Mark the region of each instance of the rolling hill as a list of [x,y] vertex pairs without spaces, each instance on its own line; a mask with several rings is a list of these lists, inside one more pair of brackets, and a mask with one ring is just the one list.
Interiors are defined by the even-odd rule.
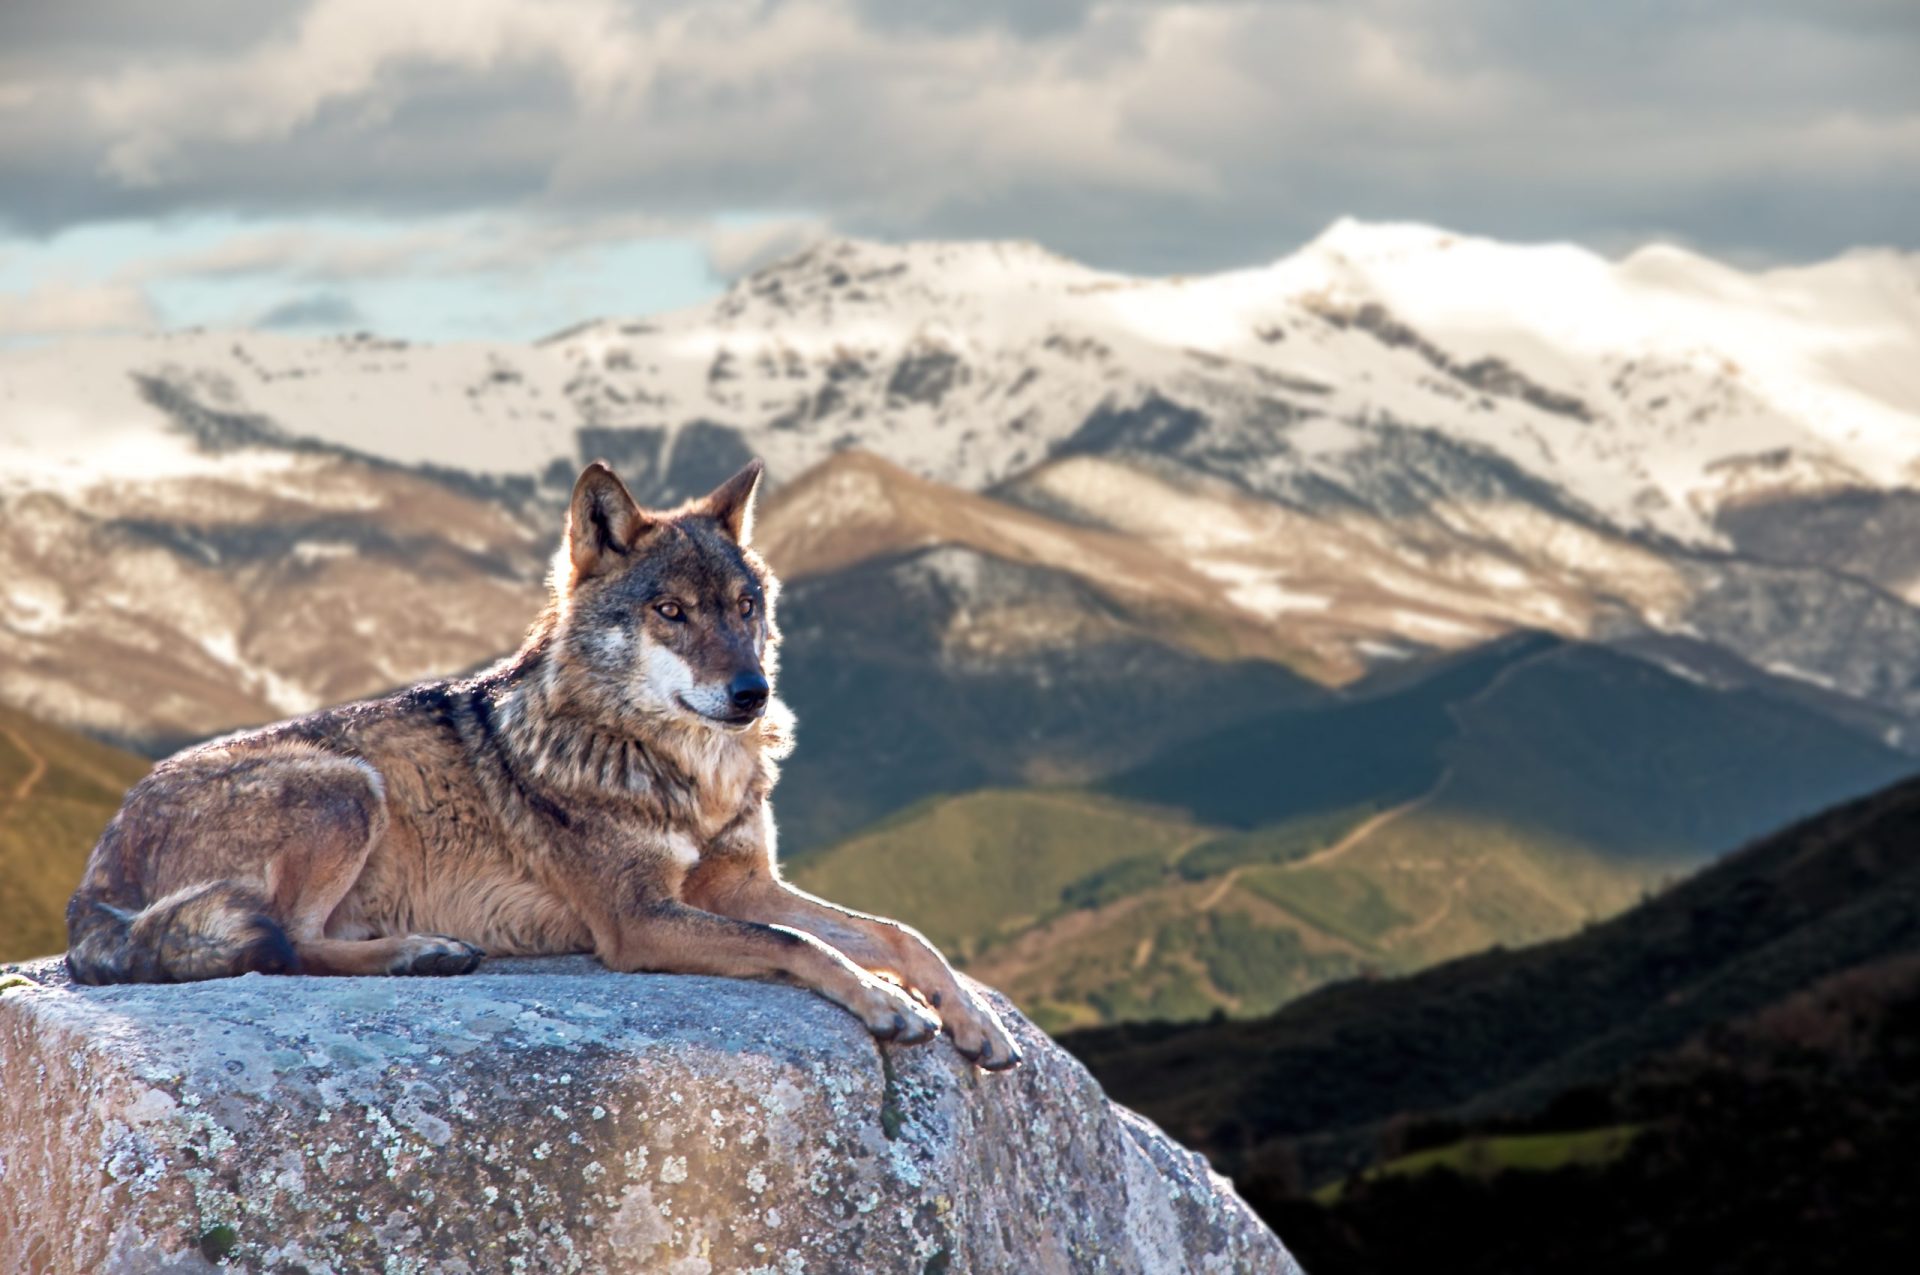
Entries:
[[1590,1275],[1629,1270],[1666,1275],[1773,1275],[1906,1269],[1920,1234],[1920,1183],[1911,1172],[1911,1148],[1920,1134],[1920,955],[1909,950],[1848,967],[1749,1013],[1711,1024],[1679,1046],[1637,1060],[1612,1077],[1565,1091],[1536,1116],[1390,1121],[1373,1167],[1303,1196],[1273,1172],[1248,1175],[1241,1187],[1313,1270],[1328,1275],[1412,1275],[1437,1269],[1528,1275],[1541,1270]]
[[1554,942],[1519,950],[1485,952],[1404,978],[1328,986],[1260,1020],[1179,1025],[1135,1024],[1074,1034],[1066,1041],[1112,1091],[1236,1172],[1287,1172],[1297,1185],[1321,1183],[1370,1165],[1390,1123],[1410,1118],[1462,1127],[1521,1120],[1602,1123],[1620,1113],[1585,1100],[1726,1025],[1783,1006],[1839,977],[1920,952],[1920,780],[1908,780],[1768,836],[1608,921]]
[[948,544],[789,583],[782,594],[781,694],[796,711],[804,741],[784,768],[781,792],[784,845],[802,855],[927,796],[997,786],[1086,781],[1256,713],[1323,701],[1325,690],[1280,665],[1256,660],[1223,661],[1187,650],[1124,614],[1071,573],[1022,566]]
[[148,772],[148,761],[0,707],[0,960],[17,960],[62,951],[66,942],[64,912],[93,844],[118,807],[125,790]]

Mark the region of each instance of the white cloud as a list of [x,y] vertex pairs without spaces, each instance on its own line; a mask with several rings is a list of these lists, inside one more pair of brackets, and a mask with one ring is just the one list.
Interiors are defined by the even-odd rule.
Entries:
[[750,223],[735,229],[717,229],[709,222],[630,215],[572,218],[497,214],[344,227],[318,222],[236,232],[205,246],[157,254],[120,270],[118,281],[144,284],[177,280],[213,280],[252,276],[273,276],[291,281],[330,285],[408,277],[522,274],[548,269],[575,255],[661,235],[744,243],[757,237],[772,242],[795,233],[801,222]]
[[158,317],[144,290],[134,284],[114,283],[45,281],[21,293],[0,293],[0,341],[145,330],[157,325]]

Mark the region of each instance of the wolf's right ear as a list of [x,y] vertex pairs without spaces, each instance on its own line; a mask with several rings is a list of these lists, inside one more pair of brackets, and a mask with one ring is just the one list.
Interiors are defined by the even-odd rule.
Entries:
[[764,462],[756,458],[748,461],[742,469],[697,503],[697,510],[716,519],[735,542],[744,546],[751,540],[755,497],[765,469]]
[[652,519],[638,505],[625,486],[604,461],[594,461],[583,470],[573,490],[567,524],[567,544],[575,580],[593,574],[612,559],[625,556],[642,533],[652,525]]

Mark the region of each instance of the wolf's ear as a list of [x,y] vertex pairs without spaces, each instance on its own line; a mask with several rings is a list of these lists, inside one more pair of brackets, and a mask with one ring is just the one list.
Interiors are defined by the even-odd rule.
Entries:
[[764,463],[757,458],[750,461],[736,474],[718,487],[700,502],[701,511],[715,518],[736,542],[744,546],[749,542],[752,531],[754,499],[764,471]]
[[611,558],[625,555],[653,520],[637,504],[625,486],[604,461],[595,461],[587,466],[578,478],[571,499],[567,524],[568,553],[577,579],[594,573]]

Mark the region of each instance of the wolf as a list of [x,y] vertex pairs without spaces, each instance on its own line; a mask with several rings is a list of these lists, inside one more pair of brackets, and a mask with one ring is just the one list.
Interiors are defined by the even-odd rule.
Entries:
[[1016,1066],[1021,1056],[1001,1021],[921,935],[901,923],[828,904],[781,879],[770,796],[792,736],[792,716],[775,696],[777,579],[750,545],[754,504],[763,469],[756,460],[706,496],[667,511],[643,509],[604,461],[587,465],[573,489],[546,606],[517,652],[472,678],[440,681],[204,743],[166,759],[133,788],[95,847],[68,911],[70,971],[82,983],[190,981],[254,972],[341,975],[461,974],[488,955],[593,954],[610,969],[791,980],[846,1008],[878,1038],[918,1044],[945,1030],[961,1053],[988,1070]]

